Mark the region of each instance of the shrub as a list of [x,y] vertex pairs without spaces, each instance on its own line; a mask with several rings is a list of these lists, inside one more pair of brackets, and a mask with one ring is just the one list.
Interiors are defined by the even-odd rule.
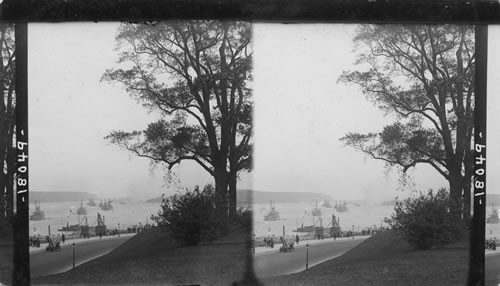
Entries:
[[238,210],[235,216],[231,217],[218,217],[215,208],[215,191],[212,185],[206,185],[202,191],[197,185],[192,191],[188,191],[184,194],[170,197],[163,197],[160,211],[157,216],[152,216],[152,219],[156,221],[160,227],[169,230],[172,236],[181,242],[187,245],[196,245],[200,243],[207,243],[217,239],[227,234],[239,226],[246,225],[251,220],[251,216],[248,211]]
[[386,218],[385,221],[412,246],[417,249],[421,249],[440,248],[463,237],[466,227],[466,223],[461,219],[460,212],[460,206],[450,198],[448,192],[442,187],[435,195],[431,189],[427,194],[420,193],[419,198],[409,198],[402,202],[396,202],[393,214],[390,219]]

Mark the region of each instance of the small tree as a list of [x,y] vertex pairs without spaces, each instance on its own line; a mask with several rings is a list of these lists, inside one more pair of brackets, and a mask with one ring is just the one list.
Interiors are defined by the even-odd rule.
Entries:
[[215,192],[212,185],[206,185],[202,191],[197,185],[193,191],[188,191],[182,195],[175,195],[171,197],[164,197],[161,205],[162,209],[159,211],[157,216],[152,216],[152,219],[156,221],[160,227],[169,230],[174,238],[188,245],[196,245],[202,242],[211,242],[227,232],[227,227],[224,220],[219,221],[215,215],[215,205],[214,201]]
[[455,214],[460,212],[460,205],[450,198],[449,193],[442,187],[435,195],[431,188],[426,195],[422,193],[418,198],[409,198],[402,202],[396,202],[393,214],[390,219],[386,218],[385,221],[412,246],[417,249],[441,248],[446,245],[463,237],[465,227],[465,223]]

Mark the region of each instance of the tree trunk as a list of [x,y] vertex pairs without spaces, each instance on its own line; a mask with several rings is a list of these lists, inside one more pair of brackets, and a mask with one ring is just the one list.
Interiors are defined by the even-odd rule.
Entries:
[[7,217],[12,217],[14,214],[14,188],[16,168],[16,149],[9,145],[9,150],[8,150],[6,159],[7,161],[7,178],[5,199],[6,201],[6,213]]
[[6,217],[6,189],[7,175],[1,169],[0,176],[0,220]]
[[229,186],[228,190],[229,200],[229,212],[230,216],[234,216],[236,214],[237,206],[237,176],[233,171],[230,175],[229,180]]
[[463,209],[463,218],[466,219],[470,219],[471,213],[471,178],[467,176],[464,180],[463,199],[464,206]]
[[450,189],[450,197],[452,201],[458,208],[456,215],[462,217],[464,212],[463,207],[463,203],[464,203],[463,199],[464,181],[461,172],[461,168],[456,168],[456,166],[449,166],[449,178],[448,178]]
[[[1,162],[0,175],[0,188],[1,198],[0,215],[3,217],[5,213],[5,194],[6,188],[8,184],[8,177],[6,173],[4,173],[4,167],[8,159],[7,158],[8,154],[7,153],[8,145],[11,140],[9,140],[9,136],[8,132],[9,128],[8,120],[0,120],[0,158]],[[2,116],[6,116],[6,114],[0,114]]]
[[215,201],[217,216],[220,218],[227,217],[228,213],[227,195],[228,187],[227,175],[225,170],[216,170],[215,173]]
[[464,156],[464,167],[465,171],[464,182],[464,190],[463,194],[464,198],[464,218],[470,219],[471,215],[471,212],[473,204],[471,194],[472,196],[472,182],[474,173],[474,169],[473,152],[470,146],[470,139],[467,145],[466,150]]

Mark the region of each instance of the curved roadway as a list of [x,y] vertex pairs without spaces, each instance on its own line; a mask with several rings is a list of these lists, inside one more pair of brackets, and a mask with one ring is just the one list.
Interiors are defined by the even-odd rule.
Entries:
[[[30,272],[32,278],[42,276],[60,273],[70,270],[72,266],[73,253],[72,248],[71,241],[66,241],[66,245],[62,245],[61,250],[51,252],[47,252],[44,250],[32,252],[30,255]],[[108,253],[132,237],[130,236],[122,236],[103,239],[95,239],[86,241],[78,242],[75,247],[75,266],[76,266]]]
[[356,238],[358,239],[327,240],[310,244],[307,252],[305,246],[306,242],[304,241],[297,246],[293,252],[279,252],[279,246],[275,248],[275,250],[268,252],[258,253],[254,255],[254,270],[258,278],[265,278],[269,277],[289,274],[299,272],[305,270],[306,264],[306,255],[308,251],[308,266],[311,267],[315,265],[334,258],[341,255],[350,249],[362,242],[365,238]]

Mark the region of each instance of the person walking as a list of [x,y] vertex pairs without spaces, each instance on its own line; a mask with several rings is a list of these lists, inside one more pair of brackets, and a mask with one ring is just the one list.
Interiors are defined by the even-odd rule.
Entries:
[[298,246],[299,242],[299,237],[297,233],[296,235],[296,243]]
[[66,235],[62,234],[62,242],[64,245],[65,241],[65,236]]

